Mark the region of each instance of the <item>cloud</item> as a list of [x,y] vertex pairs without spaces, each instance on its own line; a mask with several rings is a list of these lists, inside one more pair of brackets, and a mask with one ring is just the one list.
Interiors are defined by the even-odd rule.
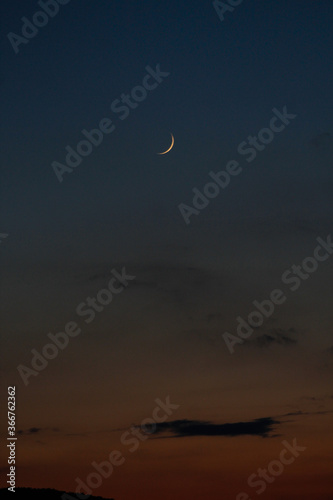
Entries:
[[324,415],[333,413],[333,412],[329,410],[317,411],[306,411],[298,410],[296,411],[287,413],[281,416],[281,417],[294,416],[306,416],[311,415],[309,416],[316,415]]
[[[205,318],[205,314],[218,313],[223,311],[214,311],[218,297],[220,297],[221,310],[225,301],[230,295],[231,284],[227,270],[217,270],[208,266],[194,266],[181,263],[164,262],[142,263],[130,261],[125,263],[113,263],[112,267],[119,270],[124,266],[128,273],[137,277],[130,284],[131,294],[140,293],[140,301],[144,296],[145,312],[156,311],[156,305],[166,308],[171,308],[176,312],[181,312],[184,317],[190,320],[200,312],[202,319],[206,325],[209,318],[212,322],[213,317]],[[103,269],[86,270],[85,275],[81,280],[88,286],[98,284],[105,287],[110,279],[112,273]]]
[[205,321],[206,319],[207,323],[211,323],[212,321],[221,320],[225,318],[225,315],[224,315],[220,313],[210,313],[205,315]]
[[50,428],[52,429],[47,428],[43,428],[31,427],[31,428],[23,430],[22,429],[17,431],[17,434],[22,436],[23,435],[34,435],[39,433],[43,431],[46,431],[59,432],[59,429],[57,428]]
[[[162,291],[173,292],[183,287],[190,287],[203,286],[210,282],[214,278],[216,273],[213,273],[207,269],[181,265],[174,265],[166,263],[144,264],[132,263],[122,264],[113,264],[114,269],[121,269],[125,267],[127,272],[134,274],[136,277],[132,284],[138,287],[153,288]],[[105,270],[91,275],[86,279],[90,282],[93,281],[103,281],[112,278],[111,271],[105,272]]]
[[269,333],[264,334],[257,337],[253,341],[257,346],[262,347],[267,347],[273,344],[277,344],[285,346],[289,346],[294,345],[298,343],[298,339],[294,338],[297,332],[294,328],[290,328],[286,330],[280,328],[270,329]]
[[[190,420],[186,419],[160,423],[156,424],[155,434],[169,433],[170,435],[164,437],[169,438],[203,436],[225,436],[232,437],[248,435],[264,437],[272,437],[271,433],[280,422],[270,417],[244,422],[217,424],[208,421]],[[148,424],[145,428],[149,429]]]
[[318,149],[324,147],[332,141],[332,137],[331,133],[327,132],[316,135],[312,140],[310,143]]
[[42,429],[41,428],[33,427],[26,430],[19,430],[18,429],[17,434],[24,435],[28,435],[35,434],[39,433]]

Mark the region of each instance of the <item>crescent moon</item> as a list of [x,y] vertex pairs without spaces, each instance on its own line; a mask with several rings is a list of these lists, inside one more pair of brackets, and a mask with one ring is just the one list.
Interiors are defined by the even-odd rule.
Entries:
[[172,149],[174,145],[174,137],[172,133],[171,132],[172,141],[171,145],[165,152],[159,153],[157,154],[162,155],[167,154]]

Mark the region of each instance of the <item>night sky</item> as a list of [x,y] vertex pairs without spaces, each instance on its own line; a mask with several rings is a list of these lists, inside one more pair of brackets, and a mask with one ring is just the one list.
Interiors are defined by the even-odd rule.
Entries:
[[[17,422],[16,486],[76,491],[78,477],[83,481],[116,449],[125,459],[92,493],[117,500],[197,500],[206,499],[331,500],[333,391],[332,288],[333,178],[333,102],[332,93],[333,5],[331,0],[245,0],[219,16],[212,2],[69,0],[34,36],[15,46],[9,32],[22,37],[23,16],[30,20],[41,7],[33,0],[2,1],[1,53],[2,146],[0,250],[2,338],[1,392],[5,402],[8,386],[16,386]],[[304,451],[260,492],[247,479],[278,459],[286,441],[291,445],[294,439]],[[281,290],[280,303],[228,349],[225,332],[236,338],[240,316],[245,322],[257,303],[270,300],[273,290]],[[78,326],[65,347],[39,371],[32,367],[33,348],[39,353],[68,323]],[[124,433],[138,430],[143,420],[152,418],[158,400],[165,404],[168,399],[175,408],[132,446],[124,442]],[[233,164],[228,185],[208,200],[206,185]],[[95,145],[82,146],[85,156],[77,156],[78,144],[102,124],[108,132],[94,134]],[[111,279],[114,289],[110,304],[86,306],[88,298],[104,297]],[[6,487],[7,449],[1,448],[2,487]],[[67,151],[75,152],[77,167],[66,164]],[[161,156],[171,142],[171,132],[176,140],[172,151]],[[310,272],[294,270],[306,260]],[[24,378],[21,365],[34,371]],[[55,162],[67,170],[56,174]]]

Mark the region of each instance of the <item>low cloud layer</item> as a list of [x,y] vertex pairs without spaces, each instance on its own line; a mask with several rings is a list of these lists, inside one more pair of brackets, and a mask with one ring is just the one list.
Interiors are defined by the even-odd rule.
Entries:
[[169,434],[165,438],[204,436],[226,436],[233,437],[247,435],[266,437],[272,437],[272,433],[276,426],[280,424],[280,422],[270,417],[244,422],[217,424],[208,421],[188,420],[186,419],[160,423],[156,424],[155,434]]

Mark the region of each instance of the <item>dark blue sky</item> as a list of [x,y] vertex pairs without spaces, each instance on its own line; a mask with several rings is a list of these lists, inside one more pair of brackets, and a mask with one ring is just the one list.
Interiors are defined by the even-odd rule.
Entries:
[[[151,260],[215,265],[213,255],[225,254],[225,265],[229,265],[227,253],[235,254],[238,262],[248,262],[248,244],[261,233],[263,224],[271,228],[270,238],[278,240],[272,260],[277,265],[293,227],[326,228],[332,210],[332,27],[333,9],[330,1],[258,2],[247,0],[240,5],[221,22],[211,2],[196,1],[188,3],[124,2],[70,2],[32,39],[15,54],[6,36],[8,32],[21,33],[21,16],[32,17],[38,8],[34,1],[7,2],[3,7],[3,67],[2,82],[3,108],[3,150],[1,232],[11,234],[1,251],[14,266],[57,262],[59,266],[75,266],[79,262],[90,263]],[[191,205],[194,187],[201,189],[209,181],[208,172],[222,170],[230,159],[239,160],[244,171],[187,226],[177,208],[181,202]],[[116,128],[71,174],[64,174],[63,183],[59,183],[51,165],[53,161],[64,162],[67,144],[74,148],[82,138],[81,129],[94,129],[103,117],[112,118]],[[250,164],[237,153],[238,144],[268,125],[274,108],[281,109],[285,106],[298,117]],[[141,83],[148,65],[154,68],[158,62],[169,75],[123,122],[110,109],[111,102]],[[168,147],[171,131],[175,137],[175,147],[167,156],[156,155]],[[236,233],[246,244],[237,248],[231,237]]]
[[[221,23],[211,3],[196,1],[188,3],[170,2],[166,5],[154,2],[70,2],[26,45],[21,45],[17,56],[3,35],[3,60],[2,93],[5,98],[3,113],[3,136],[6,161],[2,179],[6,189],[2,196],[7,231],[18,232],[27,224],[22,217],[22,206],[34,211],[34,224],[51,220],[63,224],[68,213],[84,207],[92,194],[100,200],[89,209],[101,218],[99,201],[114,211],[113,201],[131,211],[144,206],[144,198],[171,213],[180,198],[186,198],[194,185],[203,181],[208,171],[233,158],[238,144],[250,134],[256,132],[268,123],[272,108],[287,105],[299,117],[292,129],[278,139],[280,147],[294,152],[314,136],[330,130],[332,103],[332,34],[331,30],[332,6],[329,1],[265,2],[261,4],[248,0],[242,4]],[[93,129],[102,117],[111,116],[109,107],[112,101],[141,82],[148,64],[154,67],[158,62],[170,75],[123,123],[118,121],[116,130],[60,187],[50,165],[53,160],[63,161],[66,144],[77,145],[83,128]],[[8,2],[3,7],[3,33],[20,33],[22,14],[30,19],[37,9],[36,1]],[[169,130],[175,134],[177,156],[162,163],[155,155],[169,140]],[[301,173],[304,167],[293,165]]]
[[[10,260],[64,261],[69,265],[81,257],[85,260],[140,258],[152,247],[155,258],[174,260],[172,245],[191,247],[192,234],[208,224],[227,236],[234,219],[245,232],[248,218],[255,221],[264,219],[297,225],[300,220],[318,218],[318,225],[331,211],[332,173],[330,155],[332,144],[332,5],[329,1],[257,2],[247,0],[221,21],[211,3],[198,1],[188,3],[128,2],[70,2],[32,39],[15,54],[6,36],[8,32],[21,33],[21,16],[31,19],[38,8],[35,1],[6,2],[3,6],[3,70],[2,80],[3,110],[2,232],[12,235],[3,248]],[[191,204],[194,187],[203,188],[211,170],[218,171],[231,159],[242,161],[243,173],[198,216],[192,216],[190,227],[185,225],[178,209],[179,203]],[[82,138],[81,129],[94,129],[103,117],[113,118],[116,128],[76,169],[59,183],[51,166],[52,161],[64,162],[66,145],[74,147]],[[236,148],[242,141],[269,124],[274,106],[281,110],[284,105],[298,117],[250,165],[240,158]],[[148,64],[154,68],[158,62],[169,75],[123,122],[111,112],[110,105],[117,98],[141,83]],[[219,249],[215,231],[207,235],[206,252]],[[175,147],[169,156],[155,155],[168,147],[171,131],[175,137]],[[170,245],[169,252],[160,256],[158,247]]]

